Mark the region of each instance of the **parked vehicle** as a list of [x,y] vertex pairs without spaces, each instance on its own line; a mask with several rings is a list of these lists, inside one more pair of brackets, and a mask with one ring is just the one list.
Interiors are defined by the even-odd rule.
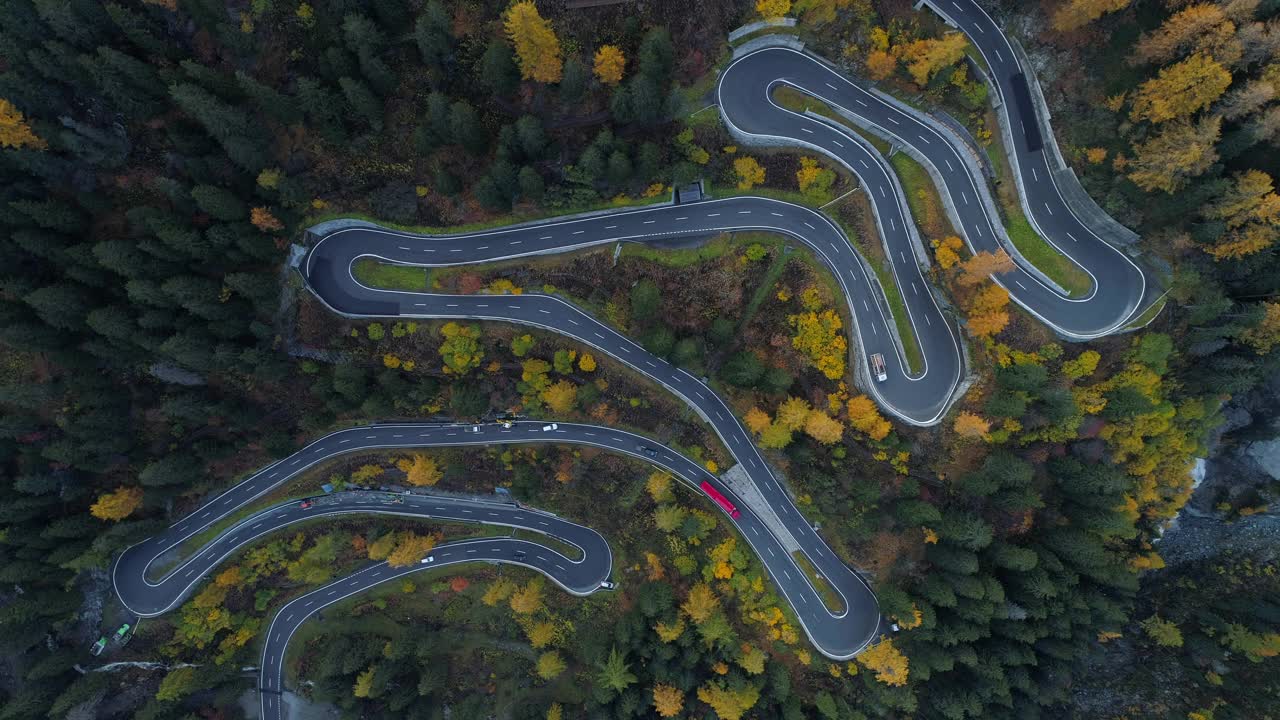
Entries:
[[611,590],[616,588],[616,583],[609,581],[603,581],[599,584],[601,589]]
[[887,380],[887,369],[883,354],[879,353],[871,354],[870,360],[872,369],[877,381],[882,382]]
[[551,423],[543,426],[542,431],[544,432],[553,431],[558,429],[558,423]]
[[107,641],[106,636],[99,638],[91,647],[90,651],[92,655],[96,656],[100,655],[105,648]]
[[737,507],[707,481],[703,481],[700,485],[701,489],[709,496],[729,514],[731,518],[737,519],[741,516],[741,512],[736,508]]

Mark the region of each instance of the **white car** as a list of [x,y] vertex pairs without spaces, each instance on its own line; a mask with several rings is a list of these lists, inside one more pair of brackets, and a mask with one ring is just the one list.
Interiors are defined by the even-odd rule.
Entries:
[[481,429],[480,426],[477,425],[470,427],[469,432],[474,433],[479,433]]
[[419,564],[429,564],[434,562],[434,556],[428,555],[421,560]]
[[616,589],[616,583],[608,581],[602,581],[600,584],[600,588],[608,590]]
[[551,423],[542,427],[542,431],[545,432],[553,431],[558,429],[558,423]]
[[883,355],[879,353],[871,354],[870,361],[872,369],[877,381],[882,382],[887,381],[887,370],[885,360]]
[[508,421],[504,421],[501,423],[503,428],[508,429],[512,428],[513,426],[512,422]]

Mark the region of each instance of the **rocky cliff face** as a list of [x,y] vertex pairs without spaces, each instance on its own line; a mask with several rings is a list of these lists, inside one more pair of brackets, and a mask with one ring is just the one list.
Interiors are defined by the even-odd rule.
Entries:
[[1191,500],[1160,541],[1160,552],[1169,566],[1211,557],[1227,546],[1242,554],[1280,548],[1280,377],[1274,377],[1245,396],[1232,400],[1224,410],[1225,421],[1210,442],[1210,456],[1202,465],[1203,476]]

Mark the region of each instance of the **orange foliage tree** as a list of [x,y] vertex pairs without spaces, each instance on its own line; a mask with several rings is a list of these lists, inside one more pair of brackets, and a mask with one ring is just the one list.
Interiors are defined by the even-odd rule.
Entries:
[[882,440],[888,435],[891,429],[891,424],[880,415],[874,401],[866,395],[858,395],[848,401],[847,406],[850,424],[856,429],[866,434],[875,440]]
[[858,663],[864,667],[876,673],[876,681],[892,686],[901,686],[906,684],[909,673],[909,660],[893,644],[892,638],[884,638],[878,643],[862,653],[857,658]]
[[1012,259],[1004,249],[999,249],[995,253],[979,252],[961,265],[962,273],[958,280],[961,285],[970,286],[980,283],[995,274],[1004,273],[1013,270],[1015,266]]
[[682,712],[684,700],[684,693],[679,689],[673,686],[659,683],[652,689],[655,711],[663,718],[676,717]]
[[24,116],[11,102],[6,99],[0,98],[0,147],[11,148],[24,148],[43,149],[47,146],[46,142],[34,134]]
[[1194,122],[1184,119],[1171,121],[1159,132],[1134,148],[1135,157],[1127,163],[1128,178],[1146,191],[1161,190],[1171,194],[1185,186],[1189,178],[1202,174],[1218,160],[1218,154],[1215,147],[1220,135],[1222,119],[1215,115],[1208,115]]
[[1051,23],[1055,30],[1065,32],[1080,28],[1107,13],[1118,11],[1128,6],[1132,0],[1068,0],[1054,12]]
[[1009,323],[1009,316],[1006,309],[1009,302],[1009,293],[1002,287],[993,284],[984,288],[977,293],[970,304],[968,319],[968,325],[970,332],[979,337],[990,337],[1000,332]]
[[986,438],[990,430],[990,422],[978,415],[967,411],[962,411],[956,418],[953,426],[956,433],[963,437],[974,438]]
[[821,444],[828,445],[839,442],[843,434],[844,426],[839,420],[831,417],[821,410],[814,409],[808,413],[804,426],[804,432]]
[[1143,120],[1159,123],[1190,115],[1207,106],[1222,96],[1232,81],[1231,73],[1224,66],[1208,55],[1199,53],[1160,70],[1157,76],[1142,83],[1134,97],[1129,119],[1136,121]]

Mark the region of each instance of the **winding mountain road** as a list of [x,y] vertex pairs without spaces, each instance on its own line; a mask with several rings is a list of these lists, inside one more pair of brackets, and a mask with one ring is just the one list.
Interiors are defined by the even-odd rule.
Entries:
[[[955,224],[973,252],[1002,248],[1003,230],[983,193],[990,193],[955,136],[922,119],[919,113],[855,83],[814,57],[787,47],[766,47],[735,59],[723,72],[715,93],[723,119],[745,141],[808,148],[832,158],[857,175],[868,197],[924,363],[917,373],[908,372],[882,292],[842,229],[818,211],[782,201],[748,196],[573,217],[471,233],[425,236],[363,225],[324,232],[299,264],[308,288],[333,311],[354,318],[443,318],[513,322],[557,332],[603,352],[663,386],[693,408],[717,433],[779,522],[809,560],[845,600],[845,612],[830,612],[768,523],[726,485],[695,462],[645,438],[609,428],[563,423],[550,432],[537,423],[469,426],[446,424],[376,425],[333,433],[252,475],[159,535],[126,550],[112,567],[116,591],[123,603],[142,617],[172,610],[217,563],[246,543],[297,522],[344,513],[387,513],[453,521],[477,521],[541,532],[581,548],[584,557],[574,561],[545,546],[511,538],[485,538],[441,545],[428,565],[396,569],[381,562],[291,601],[272,620],[264,649],[261,686],[264,717],[279,718],[282,669],[288,639],[305,618],[326,605],[421,568],[477,560],[523,564],[542,572],[570,593],[587,594],[600,588],[612,568],[607,542],[591,529],[522,506],[413,495],[398,503],[384,493],[344,493],[306,511],[294,503],[264,510],[227,528],[192,557],[160,577],[149,574],[155,561],[288,479],[321,461],[358,450],[475,444],[548,442],[590,445],[635,456],[666,469],[695,487],[704,480],[735,501],[743,515],[733,520],[794,609],[814,647],[832,659],[848,659],[870,644],[882,629],[875,596],[863,580],[837,558],[799,512],[726,402],[706,384],[555,295],[450,295],[375,289],[357,282],[351,268],[361,257],[414,266],[468,265],[618,242],[642,242],[753,229],[784,234],[808,246],[839,282],[855,325],[858,375],[886,411],[913,425],[938,424],[959,390],[966,370],[956,323],[942,310],[921,268],[919,240],[900,188],[884,157],[858,134],[836,122],[782,108],[771,99],[772,90],[785,84],[836,108],[856,123],[907,147],[931,167]],[[1066,338],[1085,340],[1116,332],[1141,310],[1149,293],[1146,273],[1076,216],[1055,183],[1041,139],[1051,128],[1041,127],[1027,98],[1027,79],[1003,33],[973,0],[930,0],[929,4],[970,37],[990,66],[1007,125],[1018,129],[1010,156],[1030,222],[1042,236],[1090,276],[1093,286],[1082,297],[1069,297],[1023,266],[996,278],[1020,305]],[[880,384],[870,379],[867,357],[876,352],[886,355],[889,378]]]

